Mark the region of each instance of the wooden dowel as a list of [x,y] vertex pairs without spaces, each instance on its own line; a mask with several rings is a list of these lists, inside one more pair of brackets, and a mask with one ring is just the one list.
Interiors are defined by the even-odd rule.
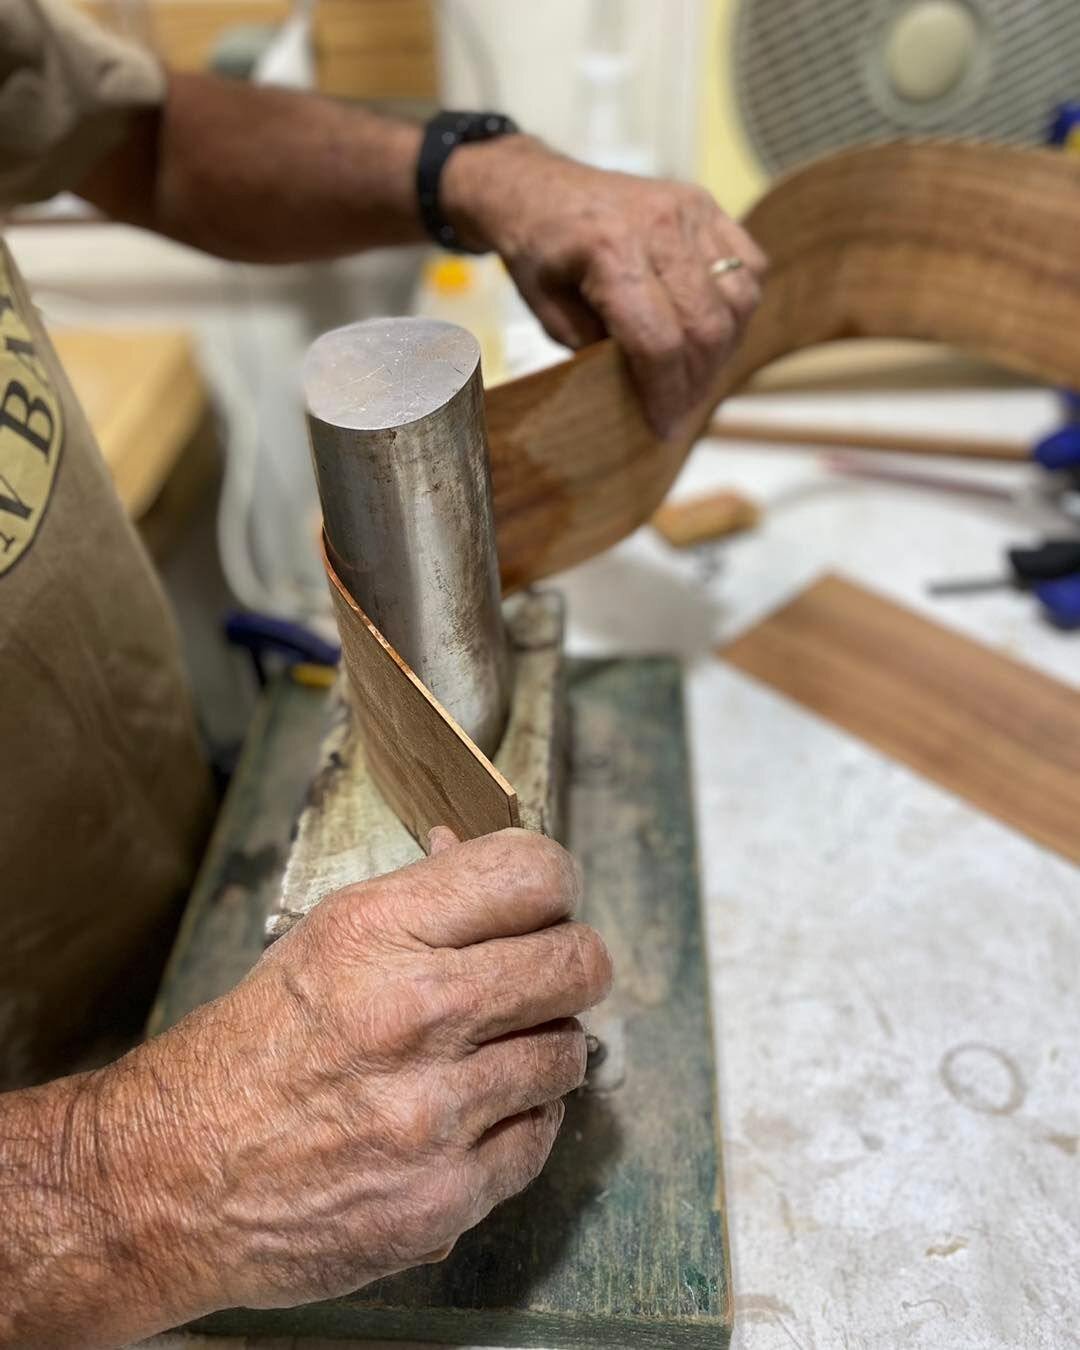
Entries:
[[678,548],[685,548],[753,528],[760,520],[761,510],[757,504],[739,493],[731,490],[721,490],[681,501],[664,503],[653,515],[651,524],[671,546]]
[[936,435],[916,432],[890,433],[873,428],[849,429],[767,422],[741,421],[724,417],[713,419],[705,433],[714,438],[786,446],[861,450],[887,453],[960,457],[990,461],[1027,462],[1031,461],[1031,447],[1024,442]]

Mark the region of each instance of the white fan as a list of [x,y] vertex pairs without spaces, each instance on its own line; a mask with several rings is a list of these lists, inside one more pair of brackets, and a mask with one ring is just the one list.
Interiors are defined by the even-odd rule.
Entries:
[[1044,141],[1054,106],[1080,96],[1080,0],[712,0],[704,82],[703,166],[705,179],[733,209],[743,209],[775,173],[842,146],[907,135],[951,135],[1031,143]]

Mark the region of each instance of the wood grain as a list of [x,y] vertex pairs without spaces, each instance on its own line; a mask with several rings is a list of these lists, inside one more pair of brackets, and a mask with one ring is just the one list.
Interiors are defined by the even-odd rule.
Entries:
[[1080,693],[1028,667],[946,629],[840,577],[827,576],[719,653],[725,660],[1065,857],[1080,863]]
[[823,159],[779,182],[752,211],[745,224],[771,258],[764,298],[741,347],[699,407],[667,441],[657,440],[642,415],[622,362],[611,341],[596,344],[556,367],[495,388],[487,396],[496,522],[504,587],[514,589],[578,563],[617,542],[653,515],[717,404],[777,358],[824,342],[859,337],[919,339],[947,343],[982,359],[1046,382],[1080,386],[1080,256],[1073,241],[1080,236],[1080,158],[1051,151],[969,143],[920,141],[854,149]]
[[462,840],[520,825],[516,792],[414,674],[350,596],[324,555],[342,646],[342,661],[349,680],[370,774],[399,818],[423,846],[433,825],[449,825]]

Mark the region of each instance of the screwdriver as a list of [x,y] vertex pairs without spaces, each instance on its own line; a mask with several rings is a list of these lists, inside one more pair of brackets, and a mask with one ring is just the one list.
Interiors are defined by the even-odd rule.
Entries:
[[1030,590],[1040,602],[1049,621],[1059,628],[1072,629],[1080,627],[1080,538],[1050,539],[1033,548],[1012,548],[1007,555],[1012,576],[966,580],[937,582],[928,587],[930,594],[940,596],[971,594],[1010,586],[1023,590]]
[[935,582],[928,586],[928,593],[938,597],[978,593],[1011,587],[1024,590],[1031,590],[1039,583],[1054,581],[1080,573],[1080,538],[1059,538],[1044,541],[1041,545],[1030,548],[1010,548],[1007,553],[1011,575]]

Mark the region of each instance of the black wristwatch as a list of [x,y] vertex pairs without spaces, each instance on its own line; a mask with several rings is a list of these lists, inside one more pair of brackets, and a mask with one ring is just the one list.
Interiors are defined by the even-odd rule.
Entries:
[[506,116],[491,112],[468,112],[442,111],[427,123],[417,162],[416,183],[420,214],[425,230],[432,240],[447,250],[463,253],[479,253],[487,250],[470,248],[461,242],[453,226],[443,215],[439,200],[440,178],[447,159],[459,145],[480,142],[516,133],[519,129],[513,120]]

